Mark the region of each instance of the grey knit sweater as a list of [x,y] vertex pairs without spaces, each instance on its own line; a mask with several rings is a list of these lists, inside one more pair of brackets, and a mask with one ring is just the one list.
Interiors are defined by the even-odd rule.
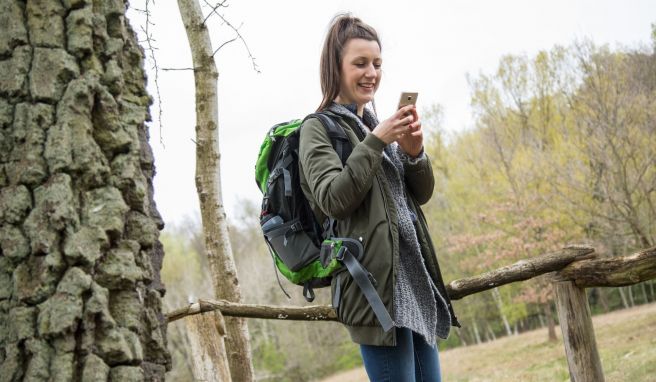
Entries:
[[[451,319],[446,302],[437,289],[431,279],[424,263],[414,224],[417,218],[408,206],[404,176],[404,166],[423,160],[427,160],[423,152],[418,159],[410,159],[395,141],[384,149],[382,168],[386,182],[390,187],[399,220],[399,258],[396,281],[394,292],[394,318],[395,326],[408,328],[422,335],[428,344],[436,344],[436,336],[444,339],[448,338],[451,325]],[[368,129],[372,130],[379,124],[374,112],[366,108],[362,119],[355,114],[355,105],[342,105],[334,103],[327,108],[332,112],[355,121],[365,135]]]

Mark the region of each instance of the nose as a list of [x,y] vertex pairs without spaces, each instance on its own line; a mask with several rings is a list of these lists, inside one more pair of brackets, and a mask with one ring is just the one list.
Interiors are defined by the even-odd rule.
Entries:
[[373,63],[367,66],[367,69],[365,73],[365,76],[369,78],[375,78],[377,74],[375,66],[374,67]]

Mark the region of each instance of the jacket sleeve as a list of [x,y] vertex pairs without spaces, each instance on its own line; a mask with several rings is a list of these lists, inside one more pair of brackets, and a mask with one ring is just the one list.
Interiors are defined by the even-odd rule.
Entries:
[[367,134],[364,140],[355,146],[344,166],[332,145],[325,129],[319,120],[315,118],[310,118],[301,126],[299,149],[299,164],[314,199],[319,207],[326,215],[338,219],[344,219],[357,209],[372,186],[375,174],[382,162],[382,152],[386,144],[373,134]]
[[426,153],[422,150],[420,156],[415,159],[411,159],[399,148],[399,155],[404,166],[405,180],[407,187],[420,205],[422,205],[428,202],[432,196],[435,182],[430,159]]

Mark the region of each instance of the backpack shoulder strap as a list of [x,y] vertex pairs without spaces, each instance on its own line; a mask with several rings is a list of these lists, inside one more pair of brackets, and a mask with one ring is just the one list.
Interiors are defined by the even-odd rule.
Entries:
[[343,165],[345,164],[352,151],[352,146],[348,137],[343,128],[334,121],[335,115],[326,111],[322,111],[320,112],[314,113],[307,116],[304,121],[311,118],[316,118],[321,122],[325,129],[333,147],[337,153]]

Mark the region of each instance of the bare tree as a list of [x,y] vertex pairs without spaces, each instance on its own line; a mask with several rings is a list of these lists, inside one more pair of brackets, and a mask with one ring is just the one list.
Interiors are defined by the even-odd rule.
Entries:
[[36,380],[161,381],[171,365],[166,346],[166,322],[161,311],[161,298],[165,291],[159,276],[163,253],[158,234],[163,225],[152,198],[154,165],[147,129],[151,99],[146,93],[143,54],[125,17],[124,1],[96,0],[33,1],[5,0],[0,5],[0,381]]
[[[177,0],[191,49],[195,77],[197,146],[196,151],[196,184],[200,202],[206,251],[208,257],[214,288],[214,293],[217,298],[235,302],[241,302],[241,294],[228,233],[228,226],[222,198],[219,166],[218,125],[217,70],[208,30],[198,0]],[[226,346],[232,379],[236,381],[249,381],[253,379],[253,370],[248,328],[244,318],[230,317],[226,319]]]

